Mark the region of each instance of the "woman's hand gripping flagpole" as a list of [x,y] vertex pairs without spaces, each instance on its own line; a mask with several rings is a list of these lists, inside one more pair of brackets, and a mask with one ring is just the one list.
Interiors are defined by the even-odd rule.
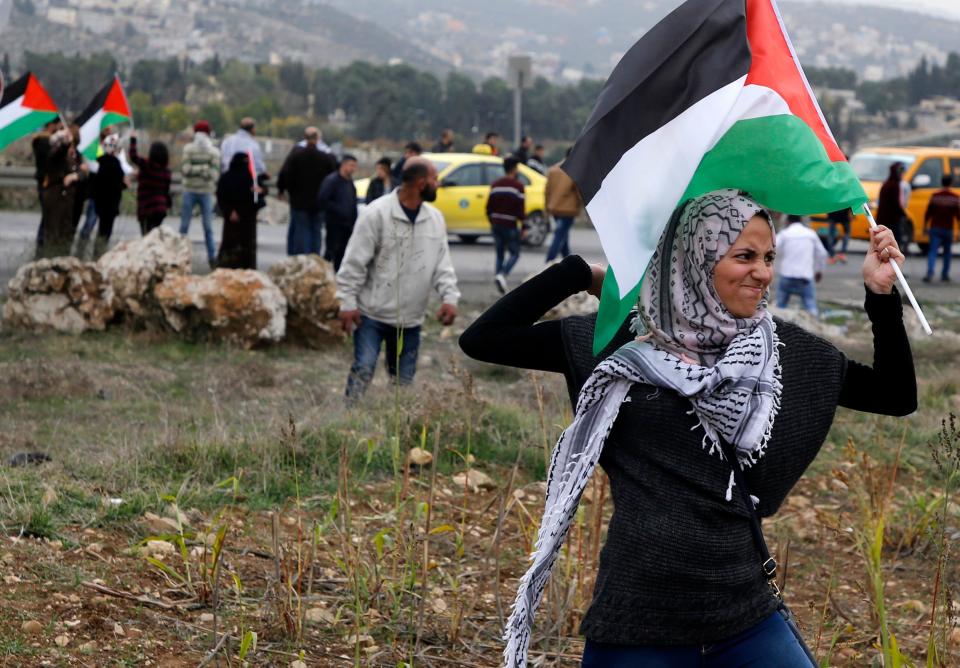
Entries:
[[[932,335],[932,330],[901,270],[897,262],[891,260],[889,263],[892,267],[896,275],[899,285],[906,295],[918,318],[924,330],[928,335]],[[878,227],[868,203],[863,205],[864,210],[871,228],[876,230]]]

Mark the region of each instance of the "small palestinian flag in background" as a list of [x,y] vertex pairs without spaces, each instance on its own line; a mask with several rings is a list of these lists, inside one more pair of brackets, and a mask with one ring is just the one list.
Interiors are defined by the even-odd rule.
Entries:
[[95,160],[98,154],[100,133],[103,128],[123,122],[132,122],[132,116],[126,96],[118,78],[115,77],[99,91],[84,111],[79,115],[75,121],[80,127],[80,151],[88,160]]
[[868,199],[832,135],[800,65],[774,0],[689,0],[651,29],[628,51],[608,79],[589,120],[563,168],[578,185],[609,262],[593,344],[597,353],[610,341],[635,305],[647,266],[673,210],[683,202],[715,189],[734,188],[746,191],[765,207],[782,212],[804,215],[861,207]]
[[32,73],[28,73],[5,87],[0,102],[0,151],[9,144],[37,130],[47,123],[58,118],[58,110],[52,99]]

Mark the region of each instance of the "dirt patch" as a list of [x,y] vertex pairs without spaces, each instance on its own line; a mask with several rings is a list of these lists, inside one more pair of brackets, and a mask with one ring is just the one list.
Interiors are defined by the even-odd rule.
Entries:
[[0,377],[4,378],[4,382],[0,385],[0,402],[17,401],[30,401],[87,397],[95,395],[99,389],[85,368],[79,364],[57,360],[32,359],[18,362],[0,363]]

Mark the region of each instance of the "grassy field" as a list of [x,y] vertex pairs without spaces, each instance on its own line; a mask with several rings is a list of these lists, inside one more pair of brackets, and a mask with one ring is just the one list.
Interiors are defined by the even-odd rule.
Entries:
[[[547,452],[572,415],[561,378],[471,363],[456,349],[456,333],[426,326],[416,386],[397,392],[381,370],[365,403],[348,411],[341,398],[351,353],[348,345],[319,353],[285,346],[256,351],[187,344],[153,334],[120,330],[78,337],[0,332],[0,576],[0,666],[291,666],[496,666],[501,629],[537,529]],[[960,336],[946,335],[915,343],[922,409],[905,420],[840,411],[820,456],[764,531],[785,570],[784,589],[807,637],[825,666],[892,665],[953,666],[959,637],[952,611],[957,571],[948,558],[957,534],[956,503],[948,498],[960,455],[960,441],[941,421],[960,410]],[[533,656],[543,666],[577,666],[582,643],[575,630],[589,600],[610,503],[602,475],[588,491],[538,620]],[[857,316],[837,344],[862,361],[871,359],[866,324]],[[49,456],[48,462],[7,467],[11,456],[35,451]],[[415,447],[434,454],[434,466],[408,466],[408,451]],[[960,318],[945,309],[935,324],[940,331],[960,331]]]

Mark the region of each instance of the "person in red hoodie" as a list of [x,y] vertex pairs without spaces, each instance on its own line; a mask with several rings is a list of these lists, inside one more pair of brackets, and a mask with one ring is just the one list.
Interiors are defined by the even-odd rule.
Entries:
[[927,272],[922,281],[931,283],[935,271],[937,254],[940,246],[944,248],[943,262],[941,278],[944,283],[950,281],[949,274],[955,225],[960,221],[960,198],[949,189],[954,181],[950,174],[942,176],[942,189],[933,194],[925,214],[925,229],[929,236],[928,265]]
[[[487,216],[492,228],[496,250],[495,285],[502,295],[507,289],[506,278],[519,259],[521,235],[521,229],[525,214],[525,192],[523,183],[517,179],[519,161],[513,157],[507,157],[503,163],[505,175],[492,184],[486,208]],[[505,249],[509,254],[509,258],[504,261]]]

